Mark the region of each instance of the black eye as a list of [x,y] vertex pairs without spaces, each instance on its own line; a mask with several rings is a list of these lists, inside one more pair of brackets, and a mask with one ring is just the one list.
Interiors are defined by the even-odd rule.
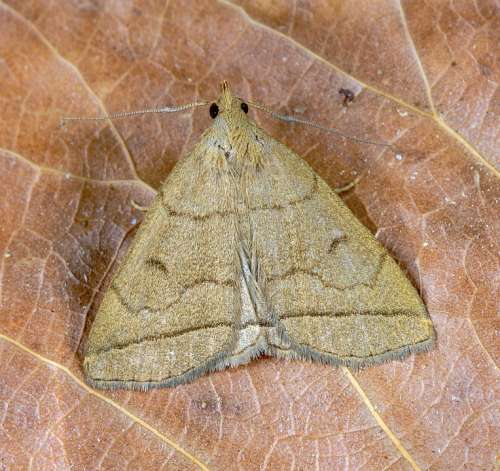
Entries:
[[248,105],[244,102],[241,103],[241,109],[245,112],[243,113],[248,113],[249,107],[248,109]]
[[211,117],[211,118],[215,119],[217,116],[219,112],[219,109],[216,103],[212,103],[209,109],[209,113]]

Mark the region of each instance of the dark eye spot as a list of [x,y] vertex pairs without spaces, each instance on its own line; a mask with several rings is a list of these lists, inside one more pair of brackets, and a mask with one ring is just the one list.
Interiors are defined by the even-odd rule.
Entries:
[[245,112],[243,113],[248,113],[249,109],[247,104],[244,102],[241,103],[241,109]]
[[216,103],[212,103],[209,109],[209,113],[211,117],[211,118],[215,119],[217,116],[219,112],[219,109]]

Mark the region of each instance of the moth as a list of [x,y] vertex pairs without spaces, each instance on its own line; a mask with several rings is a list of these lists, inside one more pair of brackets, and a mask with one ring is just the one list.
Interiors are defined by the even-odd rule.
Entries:
[[430,350],[436,337],[432,322],[418,293],[385,249],[355,217],[331,188],[294,152],[268,135],[248,117],[248,104],[233,95],[227,83],[222,82],[220,96],[209,108],[212,123],[191,152],[178,162],[165,181],[145,217],[130,248],[107,291],[91,328],[84,360],[85,378],[93,387],[143,389],[173,386],[190,381],[210,371],[243,364],[262,354],[293,360],[308,360],[357,368],[405,357],[411,353]]

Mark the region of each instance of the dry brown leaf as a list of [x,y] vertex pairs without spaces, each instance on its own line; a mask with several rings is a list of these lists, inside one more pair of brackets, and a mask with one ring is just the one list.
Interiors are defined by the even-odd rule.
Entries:
[[[499,441],[497,310],[499,279],[499,207],[498,158],[500,14],[495,1],[364,2],[210,1],[5,1],[0,3],[0,254],[0,418],[0,470],[181,470],[491,470]],[[81,123],[59,128],[60,115],[84,115],[188,102],[199,97],[216,97],[219,80],[228,79],[239,95],[338,129],[350,135],[392,142],[406,150],[401,157],[380,148],[344,140],[311,128],[279,122],[255,115],[265,128],[304,157],[329,184],[340,187],[360,175],[360,183],[344,196],[348,205],[391,251],[420,289],[439,333],[437,350],[359,372],[306,363],[261,359],[246,366],[213,374],[168,391],[100,393],[82,383],[81,348],[111,272],[129,244],[143,215],[131,202],[147,205],[175,162],[193,144],[209,121],[208,112],[143,117],[106,123]],[[354,91],[355,101],[343,107],[340,87]]]

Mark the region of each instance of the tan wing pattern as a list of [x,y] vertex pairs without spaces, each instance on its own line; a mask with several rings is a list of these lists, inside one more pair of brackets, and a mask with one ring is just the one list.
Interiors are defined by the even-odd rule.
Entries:
[[149,210],[120,269],[106,294],[92,328],[84,364],[88,381],[98,387],[123,387],[145,389],[150,387],[174,385],[189,380],[221,363],[234,340],[233,326],[238,305],[237,274],[235,251],[235,220],[233,200],[230,189],[232,185],[225,174],[212,171],[206,164],[209,156],[197,150],[176,166]]
[[191,154],[176,165],[148,212],[122,265],[105,296],[91,330],[84,362],[87,381],[97,387],[119,387],[143,389],[185,383],[207,371],[240,364],[263,353],[289,358],[301,358],[359,367],[431,348],[436,338],[432,323],[417,292],[385,250],[306,163],[287,148],[267,135],[245,116],[249,108],[232,95],[224,82],[221,97],[209,110],[214,121]]
[[[282,341],[274,340],[274,354],[284,357],[315,359],[323,362],[353,366],[362,366],[404,356],[409,353],[429,349],[434,342],[435,334],[430,318],[417,292],[392,258],[373,236],[352,214],[342,201],[314,172],[306,163],[286,147],[268,137],[265,166],[266,171],[256,175],[249,191],[249,207],[268,303],[286,332]],[[279,204],[279,195],[295,191],[297,196],[291,204]],[[308,187],[301,192],[296,190]]]

